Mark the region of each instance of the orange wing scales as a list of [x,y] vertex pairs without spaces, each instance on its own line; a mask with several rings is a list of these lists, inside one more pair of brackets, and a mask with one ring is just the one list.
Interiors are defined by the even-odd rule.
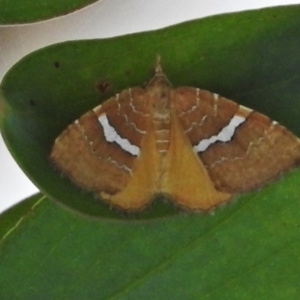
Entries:
[[135,87],[124,91],[85,114],[73,123],[56,139],[50,155],[51,159],[61,172],[68,175],[79,186],[95,192],[101,199],[124,210],[139,210],[147,206],[157,194],[164,194],[182,208],[207,210],[229,200],[235,194],[258,188],[274,179],[283,172],[300,163],[300,140],[284,127],[261,114],[218,95],[207,91],[189,87],[181,87],[173,89],[158,64],[155,75],[146,88]]
[[173,109],[172,116],[170,139],[170,146],[164,160],[163,167],[164,171],[160,188],[160,191],[168,195],[176,201],[179,205],[193,209],[197,209],[206,210],[230,198],[230,194],[217,191],[206,170],[201,161],[194,151],[190,142],[184,132],[179,122],[178,118]]

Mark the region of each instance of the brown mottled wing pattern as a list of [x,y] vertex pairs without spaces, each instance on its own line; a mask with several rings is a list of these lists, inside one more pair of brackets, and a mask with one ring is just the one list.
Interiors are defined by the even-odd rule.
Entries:
[[65,129],[55,142],[51,152],[51,160],[79,186],[96,192],[103,199],[114,205],[126,210],[136,210],[145,207],[151,200],[155,194],[162,193],[173,199],[174,203],[187,208],[207,210],[229,199],[233,194],[258,188],[300,162],[300,140],[284,127],[261,114],[211,92],[189,87],[172,88],[158,62],[155,75],[145,89],[139,87],[126,90],[108,100],[103,104],[86,113]]
[[[145,91],[140,88],[133,89],[126,90],[107,101],[103,104],[86,113],[73,123],[66,128],[63,132],[56,140],[51,153],[51,158],[57,166],[71,177],[75,182],[81,186],[99,193],[103,192],[114,195],[124,189],[131,177],[131,172],[141,144],[141,141],[146,131],[146,126],[149,117],[145,106],[141,104]],[[116,142],[107,142],[107,138],[99,120],[100,116],[105,116],[109,124],[113,127],[118,129],[118,135],[129,142],[134,148],[132,152],[126,151]]]
[[[174,89],[174,105],[183,128],[199,157],[203,162],[207,169],[211,179],[218,190],[227,192],[232,194],[253,189],[258,187],[271,180],[300,161],[300,140],[284,127],[260,113],[253,111],[234,102],[207,91],[186,87]],[[233,119],[239,123],[234,124]]]

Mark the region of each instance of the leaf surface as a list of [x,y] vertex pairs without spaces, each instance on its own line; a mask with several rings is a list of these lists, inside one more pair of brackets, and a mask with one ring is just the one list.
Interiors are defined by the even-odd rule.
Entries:
[[[217,16],[185,23],[160,30],[110,39],[69,42],[57,44],[37,51],[25,57],[9,70],[1,84],[2,100],[1,126],[3,136],[14,157],[31,179],[46,195],[67,207],[87,215],[105,218],[120,218],[124,217],[98,201],[93,194],[78,188],[54,169],[48,157],[55,139],[67,125],[84,113],[116,93],[126,88],[141,85],[153,75],[154,64],[158,53],[161,57],[163,69],[174,86],[193,86],[207,89],[225,96],[268,115],[286,126],[296,134],[300,134],[299,120],[300,112],[299,102],[300,90],[299,80],[300,58],[299,54],[300,46],[300,6],[289,6]],[[133,218],[151,218],[178,214],[176,209],[163,201],[157,201],[150,209]],[[295,178],[295,189],[299,185]],[[283,201],[276,194],[277,201]],[[273,186],[281,185],[281,180]]]
[[299,192],[294,183],[295,178],[299,178],[299,171],[287,174],[280,186],[269,186],[263,191],[227,207],[221,209],[213,215],[181,215],[149,222],[95,220],[83,218],[44,199],[34,199],[26,201],[0,217],[0,229],[7,224],[8,215],[13,216],[12,211],[23,212],[6,231],[10,233],[0,240],[0,299],[159,299],[269,299],[297,299],[300,291],[299,284],[300,248],[299,230],[300,222],[299,213],[300,209]]

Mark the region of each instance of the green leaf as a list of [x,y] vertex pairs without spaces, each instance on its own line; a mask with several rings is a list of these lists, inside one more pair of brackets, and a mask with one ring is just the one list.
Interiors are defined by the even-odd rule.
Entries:
[[[32,201],[30,206],[23,205],[19,220],[15,219],[4,240],[0,238],[0,299],[165,299],[204,299],[208,300],[241,299],[297,299],[300,292],[299,282],[300,278],[299,268],[300,264],[299,247],[300,206],[299,191],[294,182],[300,175],[299,171],[289,173],[284,179],[281,185],[272,185],[262,191],[221,209],[215,214],[176,216],[150,222],[130,221],[116,222],[86,219],[61,208],[50,201]],[[3,215],[0,219],[0,229],[3,225]]]
[[2,214],[0,219],[1,223],[0,228],[0,244],[4,241],[15,228],[17,226],[25,219],[28,217],[31,211],[35,206],[35,205],[39,204],[41,200],[45,198],[42,194],[38,194],[33,196],[29,198],[17,205],[6,211]]
[[97,0],[53,0],[49,1],[43,0],[0,0],[0,24],[6,24],[29,23],[39,21],[60,16],[72,12],[93,3]]
[[[185,23],[157,31],[136,34],[110,39],[69,42],[54,45],[35,52],[25,57],[7,73],[1,85],[3,101],[1,119],[2,134],[10,150],[19,164],[38,187],[49,197],[78,212],[92,216],[106,218],[120,218],[124,217],[98,201],[91,193],[78,189],[66,178],[60,176],[49,161],[49,153],[55,139],[65,127],[81,115],[116,93],[126,88],[142,84],[152,76],[154,63],[158,54],[161,56],[163,69],[174,86],[190,85],[207,89],[233,99],[242,104],[262,112],[286,126],[296,134],[300,135],[300,128],[298,122],[300,114],[299,98],[300,94],[299,76],[300,62],[300,6],[288,6],[212,17]],[[134,218],[150,218],[177,214],[174,208],[163,201],[158,201],[150,209]],[[282,203],[283,199],[274,193],[274,201]],[[298,185],[299,178],[294,177],[295,188],[300,192]],[[281,187],[280,181],[272,187]],[[101,88],[108,84],[107,90]],[[240,200],[248,198],[244,195]]]

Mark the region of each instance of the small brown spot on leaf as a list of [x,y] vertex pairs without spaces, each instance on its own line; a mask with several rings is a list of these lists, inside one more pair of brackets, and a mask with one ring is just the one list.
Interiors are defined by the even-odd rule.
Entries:
[[110,83],[108,81],[104,80],[99,82],[98,82],[96,86],[97,90],[103,93],[110,87]]
[[35,106],[36,103],[35,102],[33,99],[29,99],[30,106]]
[[54,62],[54,67],[57,68],[61,67],[60,66],[60,63],[57,61]]

